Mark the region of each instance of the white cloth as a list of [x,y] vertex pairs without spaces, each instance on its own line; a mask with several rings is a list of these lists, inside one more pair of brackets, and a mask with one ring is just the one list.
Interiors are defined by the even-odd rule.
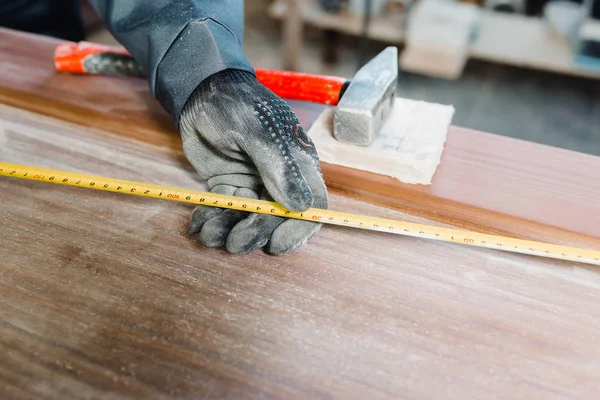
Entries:
[[405,183],[429,185],[440,162],[448,130],[455,112],[454,107],[406,99],[397,98],[389,118],[376,140],[367,148],[339,142],[332,136],[333,116],[333,109],[326,110],[318,119],[308,133],[316,145],[321,161],[325,162],[393,177]]

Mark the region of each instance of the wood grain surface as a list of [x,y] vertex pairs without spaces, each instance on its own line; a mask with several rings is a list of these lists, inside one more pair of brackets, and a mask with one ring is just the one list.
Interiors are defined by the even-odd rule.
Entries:
[[[247,256],[235,256],[218,249],[206,249],[184,234],[191,205],[7,178],[1,178],[0,191],[0,399],[87,399],[308,398],[313,399],[454,398],[509,399],[596,398],[600,388],[600,350],[594,345],[600,337],[600,271],[596,268],[417,239],[327,226],[302,250],[284,257],[271,257],[259,251]],[[180,152],[34,115],[2,106],[0,110],[0,160],[194,188],[202,188]],[[425,222],[403,213],[332,195],[331,208],[392,218]]]
[[[438,172],[432,186],[406,185],[382,176],[324,164],[322,169],[330,190],[341,190],[347,195],[459,227],[478,231],[600,249],[600,158],[452,126]],[[59,41],[0,29],[0,102],[88,127],[93,127],[169,149],[179,149],[182,144],[170,118],[157,103],[143,80],[86,76],[69,76],[55,73],[52,62],[54,50]],[[309,127],[322,111],[323,107],[294,101],[293,106],[305,127]]]
[[[259,252],[237,257],[219,249],[206,249],[185,234],[190,205],[13,179],[1,178],[0,191],[0,399],[53,399],[342,398],[402,398],[595,399],[600,390],[600,351],[594,345],[600,337],[600,272],[598,268],[423,240],[327,226],[305,248],[285,257],[272,257]],[[0,102],[20,109],[0,105],[0,160],[197,189],[203,187],[182,154],[180,138],[141,81],[54,74],[51,59],[56,41],[0,30]],[[460,226],[472,224],[525,236],[545,235],[560,243],[596,245],[598,237],[598,159],[467,130],[453,129],[435,184],[426,188],[385,183],[369,193],[360,192],[375,178],[347,169],[328,172],[328,185],[398,209],[383,208],[332,192],[331,209],[430,223],[424,217]],[[320,109],[298,103],[295,110],[306,125],[316,118]]]

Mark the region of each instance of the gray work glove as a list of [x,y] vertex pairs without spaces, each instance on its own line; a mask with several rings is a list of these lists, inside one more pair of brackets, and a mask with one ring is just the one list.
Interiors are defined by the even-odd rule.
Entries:
[[[256,77],[248,72],[229,69],[211,76],[198,87],[188,101],[181,115],[180,124],[184,153],[203,179],[207,180],[210,191],[215,193],[275,201],[292,211],[303,211],[310,207],[327,208],[327,190],[322,177],[315,145],[306,134],[289,105],[257,81]],[[266,246],[267,252],[278,255],[290,252],[305,244],[320,228],[321,224],[272,216],[197,205],[190,218],[189,233],[193,235],[198,234],[202,243],[209,247],[225,246],[230,253],[246,253]]]

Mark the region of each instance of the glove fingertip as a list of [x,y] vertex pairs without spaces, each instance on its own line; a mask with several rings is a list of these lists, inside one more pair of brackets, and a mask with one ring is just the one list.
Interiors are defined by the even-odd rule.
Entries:
[[215,208],[203,206],[196,206],[190,216],[188,227],[188,234],[193,235],[198,234],[208,220],[222,212],[222,209]]
[[288,220],[274,231],[269,242],[266,247],[266,252],[272,255],[283,255],[294,251],[303,246],[314,236],[320,231],[322,224],[317,223],[293,220]]
[[267,244],[274,230],[285,221],[283,218],[259,214],[253,214],[239,223],[233,228],[227,239],[226,247],[229,252],[235,254],[246,254],[263,247]]
[[226,250],[232,254],[247,254],[257,249],[264,247],[268,241],[268,237],[258,241],[255,239],[246,235],[241,235],[237,233],[232,232],[227,239],[226,244]]

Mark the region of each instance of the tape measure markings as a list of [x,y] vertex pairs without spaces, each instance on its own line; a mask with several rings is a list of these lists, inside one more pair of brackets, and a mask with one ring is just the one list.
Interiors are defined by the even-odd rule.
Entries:
[[265,201],[171,187],[70,172],[12,164],[0,162],[0,175],[5,176],[51,183],[140,196],[237,210],[362,229],[455,243],[504,251],[591,264],[600,265],[600,251],[589,250],[493,235],[374,217],[329,210],[311,208],[303,212],[296,212],[287,210],[277,203]]

